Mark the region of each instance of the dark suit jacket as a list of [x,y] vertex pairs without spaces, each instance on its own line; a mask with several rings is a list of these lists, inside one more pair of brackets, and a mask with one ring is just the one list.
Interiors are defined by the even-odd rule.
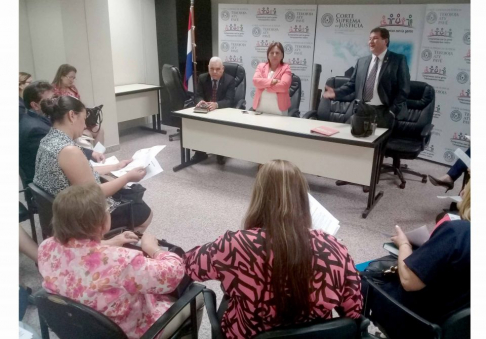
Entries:
[[[407,115],[407,111],[406,100],[410,91],[410,75],[406,59],[404,55],[395,53],[388,50],[385,55],[381,69],[377,79],[378,83],[377,91],[381,101],[388,109],[394,113],[396,118]],[[354,92],[356,93],[356,99],[362,99],[365,84],[368,72],[368,69],[372,59],[372,55],[358,59],[356,66],[350,80],[338,89],[335,90],[336,100],[341,98]]]
[[[32,182],[35,172],[35,167],[36,157],[40,142],[44,138],[51,128],[51,123],[49,119],[36,113],[36,112],[30,110],[24,111],[19,108],[19,167],[24,173],[26,178],[27,184]],[[88,159],[90,159],[93,151],[83,148],[82,150]]]
[[[233,107],[234,103],[235,93],[235,79],[231,76],[225,73],[220,79],[218,85],[217,96],[217,100],[218,108],[224,108]],[[207,102],[211,102],[212,92],[212,85],[211,78],[209,73],[204,73],[199,76],[198,83],[197,91],[195,97],[195,101],[196,105],[199,101],[203,100]]]

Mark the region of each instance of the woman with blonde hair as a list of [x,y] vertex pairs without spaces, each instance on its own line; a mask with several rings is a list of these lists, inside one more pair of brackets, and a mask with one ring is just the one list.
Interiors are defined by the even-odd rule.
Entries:
[[39,270],[44,279],[42,286],[49,293],[58,294],[93,308],[108,317],[121,327],[129,338],[140,338],[173,303],[173,298],[165,295],[175,290],[184,275],[183,260],[178,256],[159,247],[157,239],[152,235],[145,233],[141,240],[141,248],[150,258],[145,257],[142,251],[120,247],[127,243],[138,242],[138,238],[133,232],[125,232],[109,240],[102,241],[103,235],[110,230],[111,219],[108,206],[101,188],[95,182],[82,185],[69,187],[58,194],[53,203],[53,236],[43,241],[39,247],[38,254]]
[[22,114],[25,109],[25,104],[23,98],[23,92],[26,87],[31,84],[33,80],[31,74],[24,72],[19,72],[19,107],[22,108]]
[[226,338],[251,338],[260,332],[282,325],[300,323],[316,319],[331,319],[333,308],[342,316],[359,318],[362,306],[362,299],[360,291],[360,279],[355,269],[354,263],[345,246],[339,243],[336,238],[319,230],[313,230],[308,198],[308,185],[301,171],[292,163],[282,160],[274,160],[264,164],[258,173],[242,231],[228,231],[213,242],[195,248],[185,254],[186,272],[195,281],[220,280],[225,294],[219,310],[221,326]]

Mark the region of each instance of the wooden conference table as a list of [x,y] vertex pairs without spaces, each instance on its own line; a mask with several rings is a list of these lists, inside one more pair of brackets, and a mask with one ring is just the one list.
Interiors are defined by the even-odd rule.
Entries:
[[[361,216],[365,218],[383,195],[382,191],[375,195],[376,188],[385,147],[390,131],[384,128],[377,128],[374,135],[364,138],[357,138],[351,135],[351,125],[345,124],[265,114],[260,115],[244,114],[241,110],[229,108],[216,110],[205,114],[193,113],[193,107],[183,110],[172,112],[173,116],[182,118],[181,137],[181,163],[172,170],[177,171],[198,162],[190,159],[190,149],[258,163],[265,163],[273,159],[289,160],[298,166],[302,172],[370,187],[367,206]],[[320,126],[328,126],[336,129],[340,132],[329,137],[309,132],[311,129]]]

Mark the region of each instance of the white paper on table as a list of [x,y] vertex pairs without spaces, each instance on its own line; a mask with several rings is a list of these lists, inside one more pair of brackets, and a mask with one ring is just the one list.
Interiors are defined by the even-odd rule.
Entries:
[[[146,169],[146,175],[139,181],[141,182],[146,180],[162,172],[163,172],[163,170],[158,161],[155,158],[151,160],[151,161],[145,169]],[[126,185],[129,186],[130,186],[134,184],[134,182],[131,182]]]
[[113,165],[119,163],[119,160],[115,157],[117,156],[112,156],[108,158],[102,163],[95,162],[91,160],[90,161],[90,162],[93,167],[109,165]]
[[33,334],[29,331],[21,327],[19,327],[19,339],[31,339],[33,338]]
[[455,202],[461,202],[462,200],[463,199],[459,196],[437,196],[437,198],[441,199],[445,199],[449,198]]
[[470,168],[470,157],[461,149],[459,148],[454,152],[457,157],[464,162],[465,165],[469,168]]
[[308,192],[310,211],[312,219],[312,229],[322,230],[327,233],[334,236],[340,228],[339,221],[326,209]]
[[106,149],[100,142],[98,142],[93,149],[93,151],[103,154],[105,153]]
[[166,147],[165,145],[159,145],[154,147],[138,150],[132,157],[133,161],[126,166],[122,169],[117,171],[110,172],[117,177],[121,177],[131,170],[135,168],[140,167],[147,168],[151,162],[160,151]]

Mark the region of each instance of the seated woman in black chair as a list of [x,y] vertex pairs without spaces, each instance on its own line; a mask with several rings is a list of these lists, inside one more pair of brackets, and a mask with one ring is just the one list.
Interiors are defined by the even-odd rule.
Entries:
[[[429,240],[413,252],[411,244],[400,227],[396,226],[397,235],[391,239],[399,249],[398,264],[398,270],[399,280],[385,284],[381,288],[400,303],[430,322],[440,324],[454,313],[470,306],[470,182],[465,186],[463,201],[458,204],[461,220],[451,220],[446,218],[440,221],[432,233]],[[377,306],[371,310],[374,318],[379,324],[380,312],[389,312]],[[381,324],[386,333],[386,327],[392,328],[395,324]],[[363,291],[366,295],[366,284],[363,279]]]
[[[54,196],[71,185],[77,185],[89,182],[95,182],[99,184],[106,197],[113,203],[112,196],[130,182],[138,182],[145,176],[146,172],[142,167],[133,169],[123,176],[105,183],[100,182],[99,174],[106,174],[125,167],[132,160],[124,160],[115,165],[98,166],[95,171],[78,145],[73,141],[81,135],[86,126],[85,122],[87,115],[84,104],[76,98],[68,96],[63,96],[58,98],[46,99],[41,101],[42,112],[51,119],[53,126],[47,135],[41,140],[37,154],[35,169],[34,184]],[[152,211],[144,201],[132,203],[133,215],[135,230],[143,232],[150,223],[152,218]],[[128,215],[126,208],[115,208],[111,214],[113,228],[129,226]],[[114,201],[115,207],[121,203]]]
[[100,241],[110,229],[110,219],[109,207],[100,186],[95,183],[89,183],[69,187],[58,194],[53,204],[53,236],[43,241],[39,247],[38,256],[39,271],[43,277],[43,287],[48,293],[58,294],[88,306],[110,318],[119,325],[129,338],[140,338],[160,316],[170,308],[174,300],[166,294],[175,290],[184,275],[184,261],[174,253],[161,249],[156,238],[145,232],[141,240],[141,249],[151,257],[146,259],[142,251],[121,247],[123,244],[137,242],[138,238],[133,232],[125,232],[109,240]]
[[295,165],[283,160],[274,160],[262,166],[257,175],[249,208],[244,223],[244,229],[236,232],[228,231],[213,242],[195,248],[186,253],[186,273],[195,281],[220,280],[226,294],[218,310],[222,330],[227,338],[251,338],[260,332],[283,325],[297,324],[317,319],[328,319],[332,317],[332,310],[336,309],[340,315],[359,319],[362,306],[362,299],[360,291],[360,279],[346,247],[338,242],[336,238],[319,230],[313,230],[308,198],[308,185],[302,173]]

